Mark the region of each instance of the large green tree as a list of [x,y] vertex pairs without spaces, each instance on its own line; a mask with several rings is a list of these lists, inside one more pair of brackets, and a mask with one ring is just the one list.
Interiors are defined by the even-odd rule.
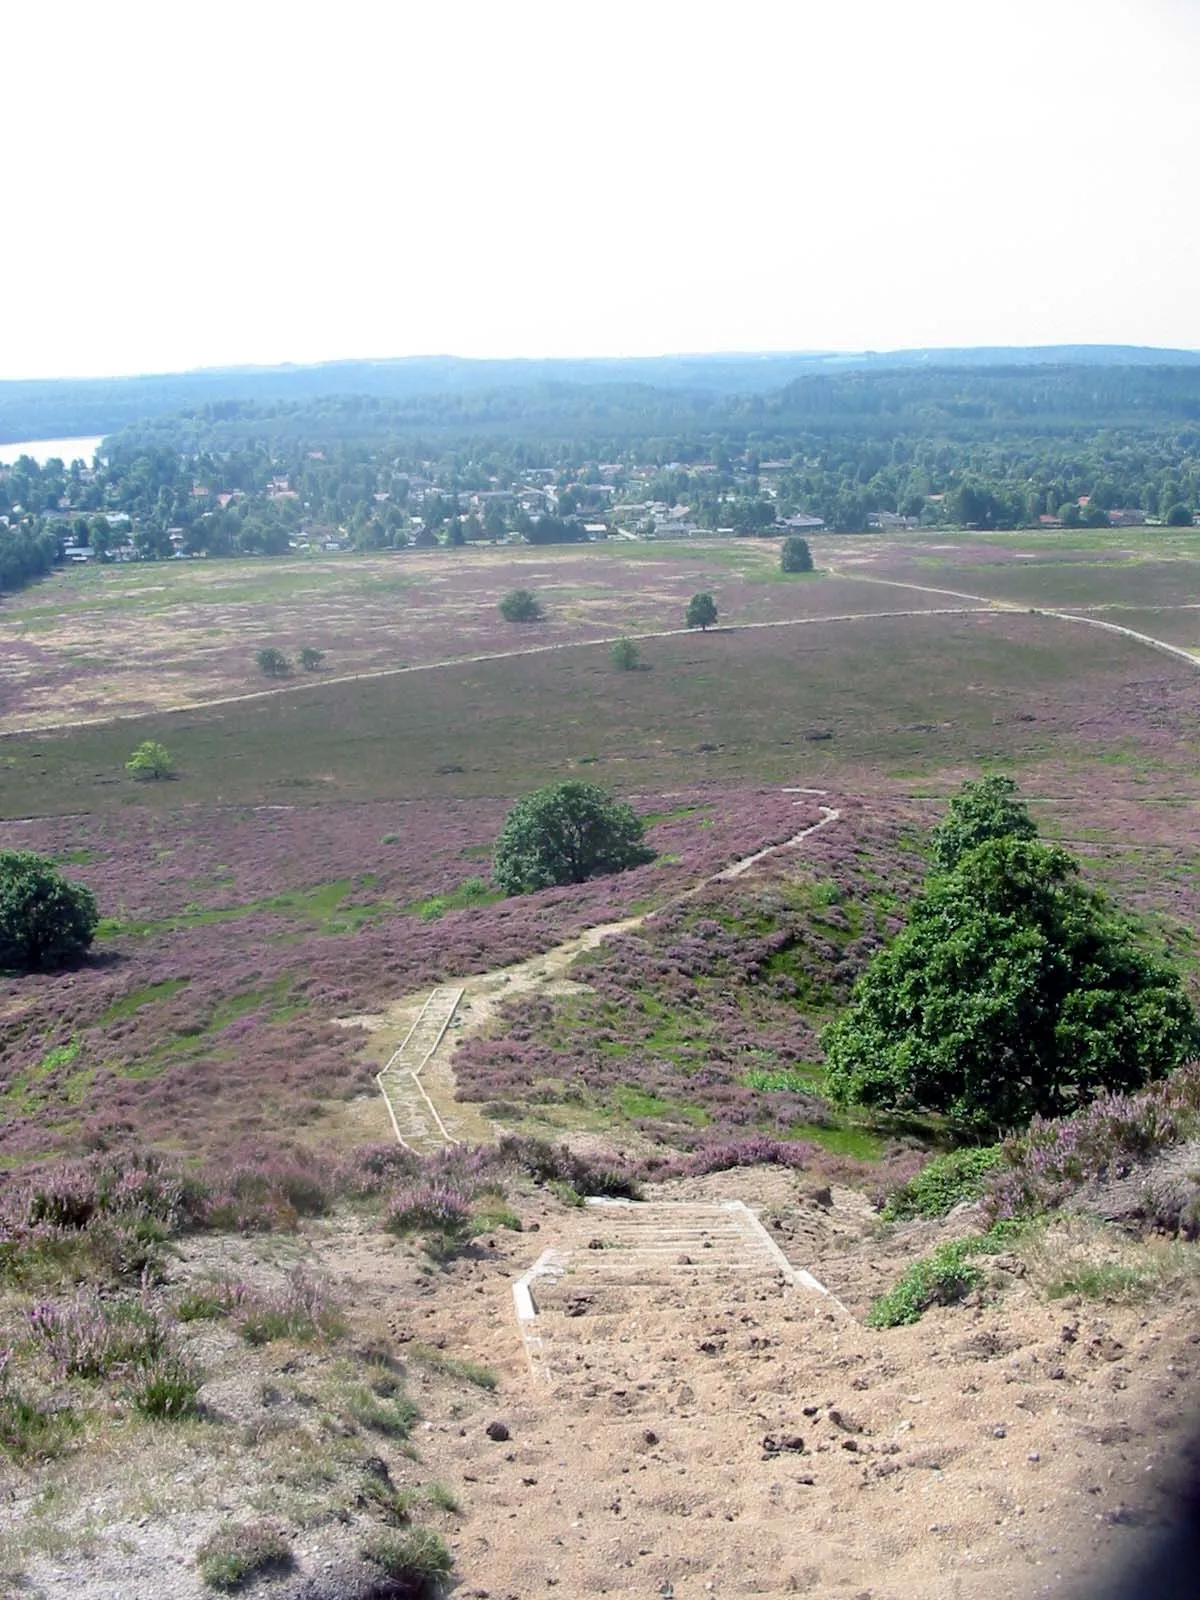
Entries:
[[592,877],[619,872],[652,859],[654,852],[643,843],[643,824],[630,806],[611,797],[598,787],[577,781],[568,781],[533,792],[517,801],[509,812],[496,843],[493,866],[493,880],[507,895],[524,893],[550,886],[580,883]]
[[[907,926],[874,960],[856,985],[848,1010],[824,1031],[828,1090],[835,1103],[893,1111],[943,1112],[958,1126],[981,1134],[1024,1125],[1036,1114],[1055,1116],[1070,1112],[1104,1090],[1132,1090],[1194,1057],[1200,1043],[1196,1015],[1175,970],[1145,949],[1136,926],[1079,879],[1078,866],[1063,849],[1038,841],[1028,816],[1006,789],[968,785],[934,843],[944,870],[934,873],[910,908]],[[994,832],[983,816],[1012,808],[1008,832]],[[968,825],[973,810],[981,836],[972,844]]]
[[96,902],[90,890],[65,880],[50,860],[28,851],[0,851],[0,969],[38,970],[57,966],[78,957],[90,946],[99,920]]
[[704,631],[718,620],[718,612],[716,604],[711,593],[701,592],[694,595],[689,602],[685,614],[686,627],[690,629],[699,628]]

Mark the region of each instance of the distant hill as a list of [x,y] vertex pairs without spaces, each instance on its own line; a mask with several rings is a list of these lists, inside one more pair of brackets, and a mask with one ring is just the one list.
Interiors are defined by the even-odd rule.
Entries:
[[1045,368],[1200,367],[1200,352],[1147,347],[1070,345],[1038,347],[992,347],[845,353],[823,351],[755,354],[707,354],[617,359],[526,360],[475,360],[443,356],[269,367],[234,367],[124,378],[0,381],[0,442],[39,438],[110,434],[125,426],[232,402],[266,405],[353,395],[396,401],[425,396],[473,396],[552,385],[598,387],[639,385],[674,394],[716,397],[775,393],[802,378],[850,372]]

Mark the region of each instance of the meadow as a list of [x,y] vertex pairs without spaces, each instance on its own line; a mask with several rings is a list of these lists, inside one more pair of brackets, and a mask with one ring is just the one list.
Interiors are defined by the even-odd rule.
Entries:
[[[577,966],[590,992],[504,1011],[492,1033],[459,1049],[461,1089],[503,1120],[631,1129],[686,1148],[739,1131],[778,1131],[868,1159],[888,1141],[830,1120],[821,1102],[817,1033],[876,944],[896,927],[941,801],[965,777],[996,767],[1018,776],[1048,834],[1063,838],[1193,972],[1198,961],[1194,815],[1200,679],[1189,665],[1122,637],[1033,614],[1076,593],[1107,594],[1114,579],[1140,616],[1199,588],[1182,534],[1168,548],[1047,540],[1028,561],[1029,541],[816,540],[817,576],[781,581],[772,544],[474,553],[436,567],[425,557],[116,569],[66,575],[4,604],[0,622],[58,659],[45,671],[43,712],[141,704],[151,690],[105,701],[109,669],[85,663],[143,628],[185,667],[199,631],[228,628],[229,667],[194,688],[245,689],[251,625],[291,646],[343,617],[348,660],[397,616],[386,650],[424,661],[430,670],[344,678],[340,670],[250,698],[0,738],[0,846],[43,850],[96,892],[105,918],[92,957],[74,972],[0,979],[0,1163],[149,1141],[189,1155],[279,1133],[320,1145],[349,1138],[346,1107],[373,1105],[375,1056],[354,1020],[440,981],[501,969],[599,924],[658,907],[662,915]],[[488,884],[490,847],[512,798],[567,775],[590,779],[629,798],[648,819],[656,862],[617,878],[505,901]],[[781,791],[799,785],[827,789],[844,818],[803,852],[682,904],[677,898],[727,862],[790,837],[814,805]],[[678,627],[687,593],[711,587],[725,621],[780,623],[643,639],[641,671],[617,671],[600,636]],[[549,621],[527,631],[500,623],[495,598],[518,581],[546,596]],[[177,759],[174,781],[138,784],[123,772],[128,752],[146,737],[162,741]],[[892,585],[921,583],[1013,600],[1003,607],[939,614],[953,600]],[[144,660],[128,683],[155,679]],[[9,704],[18,726],[32,701]]]

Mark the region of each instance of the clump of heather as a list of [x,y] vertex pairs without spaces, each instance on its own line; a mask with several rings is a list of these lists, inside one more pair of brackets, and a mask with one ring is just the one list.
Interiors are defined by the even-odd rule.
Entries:
[[1200,1132],[1200,1064],[1191,1064],[1136,1094],[1113,1093],[1100,1096],[1073,1116],[1056,1119],[1035,1118],[1025,1133],[1007,1141],[1003,1148],[1004,1164],[990,1185],[986,1209],[998,1221],[1058,1207],[1084,1185],[1097,1180],[1125,1177],[1160,1151]]
[[251,1345],[261,1345],[278,1340],[305,1342],[335,1337],[344,1331],[345,1323],[340,1307],[324,1283],[301,1267],[293,1271],[282,1290],[270,1293],[249,1292],[240,1296],[231,1318],[243,1338]]
[[388,1210],[385,1225],[388,1231],[401,1235],[412,1234],[438,1235],[447,1240],[466,1237],[470,1229],[472,1217],[469,1197],[460,1190],[444,1182],[424,1180],[399,1189],[392,1198]]
[[33,1346],[50,1361],[57,1378],[101,1379],[118,1369],[145,1367],[162,1357],[168,1350],[168,1330],[160,1315],[142,1301],[104,1301],[92,1289],[80,1288],[70,1300],[36,1302],[27,1312],[28,1333]]

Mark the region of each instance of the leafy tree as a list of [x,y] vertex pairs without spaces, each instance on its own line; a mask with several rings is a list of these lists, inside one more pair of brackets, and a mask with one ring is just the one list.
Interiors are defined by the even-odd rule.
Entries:
[[638,669],[641,660],[639,646],[631,639],[623,638],[614,642],[610,651],[610,658],[614,666],[623,671],[633,671]]
[[322,664],[325,654],[324,650],[311,646],[303,646],[299,652],[299,662],[304,671],[313,672],[318,670]]
[[1023,804],[1014,798],[1017,792],[1017,784],[1008,776],[993,775],[964,784],[950,802],[948,813],[934,833],[934,857],[939,869],[952,871],[966,852],[990,840],[1005,838],[1031,839],[1037,837],[1037,827]]
[[1177,502],[1169,507],[1165,516],[1166,525],[1175,527],[1190,526],[1193,520],[1192,512],[1189,506],[1181,502]]
[[92,942],[99,918],[95,898],[87,888],[65,881],[51,860],[26,851],[0,851],[0,968],[38,970],[60,965],[81,955]]
[[512,622],[529,623],[543,620],[544,612],[540,602],[531,591],[524,589],[517,589],[506,594],[499,603],[499,609],[505,620]]
[[256,661],[260,671],[270,677],[280,677],[286,675],[290,670],[290,664],[285,654],[275,646],[267,646],[259,649],[256,653]]
[[163,745],[154,741],[143,741],[133,752],[125,764],[125,770],[138,780],[162,780],[174,775],[174,760]]
[[[1063,1116],[1105,1090],[1131,1091],[1190,1059],[1200,1045],[1200,1029],[1177,972],[1142,948],[1136,927],[1078,878],[1078,866],[1065,851],[1034,838],[1032,824],[1008,792],[993,786],[990,812],[977,793],[982,786],[967,785],[959,812],[978,811],[976,817],[950,817],[935,847],[953,866],[932,876],[911,907],[907,927],[876,957],[856,985],[849,1007],[823,1034],[830,1097],[837,1103],[885,1110],[943,1112],[958,1126],[977,1134],[1026,1125],[1034,1115]],[[990,831],[1007,807],[1013,825],[1007,833]]]
[[619,802],[594,785],[571,780],[533,792],[517,801],[509,812],[496,843],[492,878],[506,894],[526,893],[549,886],[580,883],[597,876],[619,872],[653,859],[653,852],[643,844],[643,824],[629,805]]
[[803,537],[793,534],[785,538],[781,547],[780,560],[781,570],[786,573],[804,573],[813,571],[813,562],[809,545]]
[[685,617],[686,627],[693,629],[698,627],[704,632],[708,626],[716,623],[718,615],[717,606],[711,594],[703,592],[693,595],[688,604]]

